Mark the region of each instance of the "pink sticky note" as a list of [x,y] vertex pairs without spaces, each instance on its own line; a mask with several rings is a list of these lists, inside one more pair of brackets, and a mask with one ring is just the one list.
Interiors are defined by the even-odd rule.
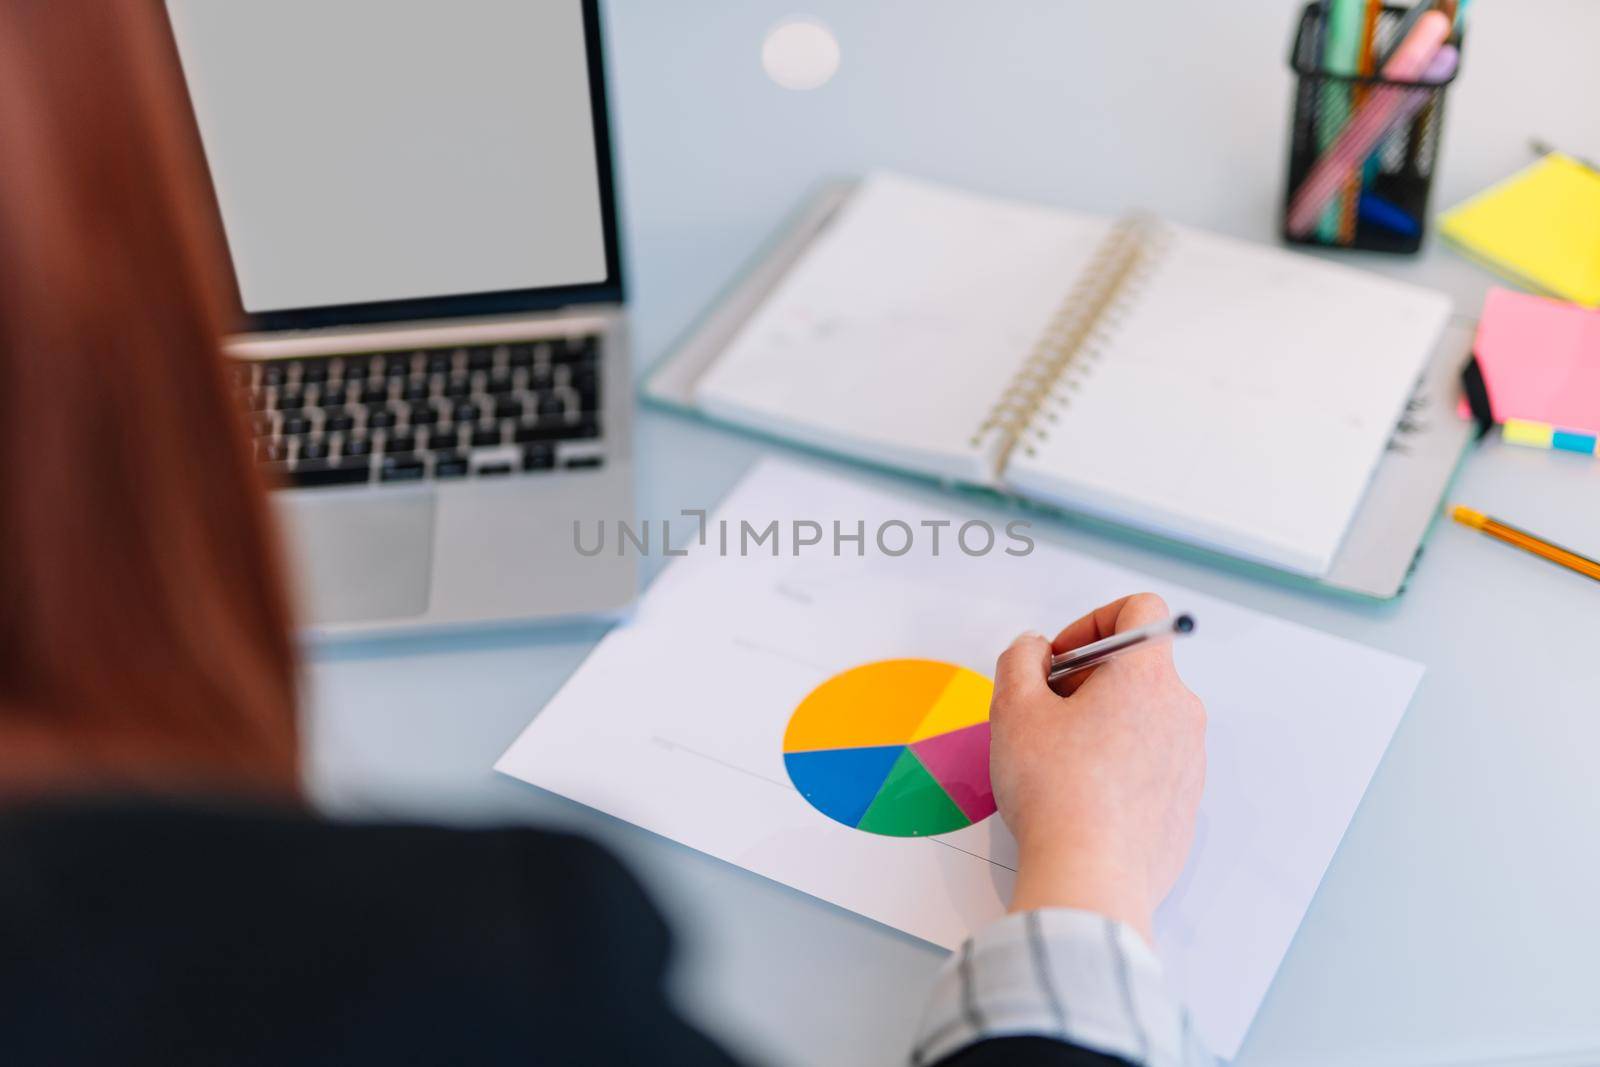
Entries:
[[1498,288],[1488,294],[1480,321],[1475,349],[1496,420],[1519,419],[1547,423],[1562,429],[1600,433],[1600,312],[1560,301]]

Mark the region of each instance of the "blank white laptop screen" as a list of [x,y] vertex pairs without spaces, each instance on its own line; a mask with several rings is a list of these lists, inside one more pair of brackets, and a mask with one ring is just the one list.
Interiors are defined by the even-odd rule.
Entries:
[[217,194],[245,311],[262,312],[604,282],[607,268],[582,5],[578,0],[454,0],[416,4],[378,0],[168,0],[169,13]]

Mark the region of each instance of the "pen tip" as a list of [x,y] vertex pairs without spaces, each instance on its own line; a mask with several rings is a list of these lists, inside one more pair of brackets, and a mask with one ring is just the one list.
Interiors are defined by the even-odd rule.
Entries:
[[1178,616],[1174,619],[1174,632],[1181,634],[1187,634],[1193,632],[1195,628],[1195,621],[1192,615],[1186,613]]
[[1451,513],[1455,521],[1476,529],[1482,529],[1487,521],[1487,516],[1473,509],[1462,506],[1454,506]]

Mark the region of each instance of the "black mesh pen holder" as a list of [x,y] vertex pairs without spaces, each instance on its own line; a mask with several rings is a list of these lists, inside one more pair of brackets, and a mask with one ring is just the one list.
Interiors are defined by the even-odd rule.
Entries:
[[[1297,79],[1282,230],[1285,241],[1294,244],[1413,254],[1421,248],[1427,227],[1428,207],[1439,153],[1446,91],[1460,69],[1436,84],[1397,82],[1380,77],[1336,74],[1323,69],[1321,4],[1309,3],[1303,11],[1289,60]],[[1299,237],[1289,231],[1289,211],[1295,195],[1327,146],[1374,90],[1387,86],[1427,95],[1414,117],[1381,140],[1356,175],[1333,200],[1326,219]],[[1374,34],[1377,54],[1388,52],[1409,8],[1386,5],[1379,15]],[[1460,48],[1460,31],[1450,40]]]

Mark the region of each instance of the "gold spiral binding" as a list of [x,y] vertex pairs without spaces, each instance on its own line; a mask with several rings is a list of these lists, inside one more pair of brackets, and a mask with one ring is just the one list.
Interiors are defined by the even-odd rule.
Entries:
[[1071,394],[1078,389],[1115,323],[1123,302],[1159,255],[1156,224],[1142,215],[1120,219],[1108,233],[1043,330],[1032,351],[1000,395],[973,436],[971,444],[979,448],[988,434],[999,434],[995,466],[1000,470],[1019,443],[1031,451],[1024,437],[1030,434],[1041,440],[1049,431],[1034,425],[1042,412],[1053,423],[1058,408],[1070,405]]

